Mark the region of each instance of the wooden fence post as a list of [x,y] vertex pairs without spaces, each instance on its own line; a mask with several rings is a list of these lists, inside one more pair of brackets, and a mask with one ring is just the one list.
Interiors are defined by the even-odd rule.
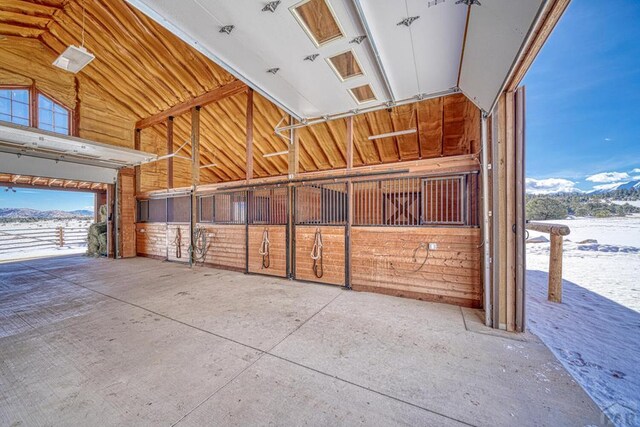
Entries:
[[568,226],[560,224],[556,224],[535,222],[526,222],[526,229],[550,234],[550,253],[548,283],[548,300],[552,302],[562,303],[562,270],[563,248],[563,237],[570,234],[570,230]]
[[58,229],[59,247],[61,247],[61,249],[64,245],[64,230],[62,226],[61,225]]
[[550,241],[549,279],[548,286],[548,297],[549,301],[560,303],[562,302],[562,268],[563,246],[563,235],[551,234]]

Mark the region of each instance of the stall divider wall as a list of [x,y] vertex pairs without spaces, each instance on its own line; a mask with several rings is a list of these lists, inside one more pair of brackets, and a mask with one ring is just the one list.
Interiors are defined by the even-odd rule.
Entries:
[[[207,237],[206,254],[199,264],[245,272],[341,286],[359,290],[474,307],[482,306],[481,255],[481,237],[478,215],[478,164],[474,156],[456,159],[444,159],[432,166],[432,162],[417,162],[409,168],[366,173],[343,177],[318,176],[311,179],[284,179],[278,184],[223,186],[198,193],[198,221],[195,229],[203,229]],[[167,198],[167,223],[143,222],[153,220],[149,205],[153,200],[139,200],[139,230],[144,229],[138,251],[141,255],[158,257],[164,231],[166,258],[171,259],[177,245],[172,245],[172,229],[184,224],[176,221],[169,205],[177,206],[180,202]],[[188,260],[190,237],[183,235],[184,260]],[[316,244],[320,238],[322,245],[321,258]]]

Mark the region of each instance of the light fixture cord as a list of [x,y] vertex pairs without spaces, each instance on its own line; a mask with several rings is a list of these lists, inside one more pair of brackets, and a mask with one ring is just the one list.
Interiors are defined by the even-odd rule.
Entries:
[[86,1],[82,0],[82,28],[81,39],[82,37],[81,43],[81,47],[84,47],[84,43],[85,23],[85,2]]

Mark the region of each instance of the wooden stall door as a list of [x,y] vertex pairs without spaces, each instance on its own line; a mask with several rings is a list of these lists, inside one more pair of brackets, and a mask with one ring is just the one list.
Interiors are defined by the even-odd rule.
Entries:
[[344,286],[346,282],[345,270],[346,266],[346,240],[347,212],[347,186],[345,182],[301,185],[295,188],[294,207],[294,249],[293,272],[295,279]]
[[[248,241],[249,255],[248,271],[251,273],[270,275],[282,277],[287,277],[287,225],[249,225]],[[263,241],[265,238],[265,232],[269,242],[268,257],[261,254],[261,247],[263,247]]]
[[248,191],[248,272],[283,277],[289,277],[289,236],[288,232],[289,222],[289,187],[264,187]]
[[[345,286],[345,226],[321,226],[295,225],[295,279],[337,285]],[[318,231],[322,242],[322,257],[315,260],[311,257]],[[314,271],[314,261],[316,267]]]

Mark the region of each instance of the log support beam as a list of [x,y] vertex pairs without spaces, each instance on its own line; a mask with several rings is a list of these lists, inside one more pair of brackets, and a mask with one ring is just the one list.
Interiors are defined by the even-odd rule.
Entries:
[[166,110],[139,121],[136,124],[136,128],[143,129],[163,122],[169,117],[175,117],[188,112],[195,107],[202,107],[240,93],[247,91],[248,87],[242,81],[236,80],[206,93],[176,105]]
[[191,162],[192,171],[191,176],[192,180],[191,193],[191,209],[190,232],[190,265],[193,266],[196,260],[194,247],[196,243],[195,234],[197,221],[198,211],[196,191],[200,181],[200,107],[196,106],[191,109],[191,151],[192,155]]
[[[174,120],[172,116],[167,117],[167,141],[166,154],[169,155],[173,154],[174,148]],[[174,186],[174,160],[172,156],[167,158],[167,188],[171,190]]]
[[347,120],[347,130],[346,153],[346,166],[347,170],[351,170],[353,167],[353,156],[354,140],[353,142],[354,136],[354,120],[352,115]]
[[253,112],[254,108],[253,99],[253,90],[249,89],[247,93],[246,118],[246,179],[249,180],[253,178],[253,139],[254,129]]
[[[135,195],[141,193],[141,166],[135,166],[134,171],[135,169]],[[141,150],[141,129],[136,128],[134,132],[134,150]]]

